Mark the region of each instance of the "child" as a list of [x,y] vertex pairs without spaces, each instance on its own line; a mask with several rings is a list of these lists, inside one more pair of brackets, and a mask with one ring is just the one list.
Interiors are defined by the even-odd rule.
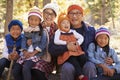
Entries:
[[[43,10],[42,14],[43,12],[43,17],[42,26],[47,30],[48,34],[48,40],[49,38],[48,42],[49,44],[49,41],[52,41],[50,40],[54,38],[52,38],[54,34],[57,29],[57,24],[56,26],[55,20],[57,17],[57,13],[59,12],[58,9],[59,11],[59,6],[55,3],[51,3],[53,2],[49,3],[44,6],[42,12]],[[32,74],[34,76],[34,80],[47,80],[44,78],[48,78],[49,74],[51,74],[51,72],[52,72],[54,67],[56,64],[56,57],[48,56],[50,55],[48,53],[45,55],[48,55],[46,58],[46,60],[42,61],[38,61],[33,68],[32,72],[34,73]],[[48,51],[47,47],[46,50],[47,51]],[[37,75],[33,74],[36,73]],[[43,77],[40,77],[41,76]]]
[[[15,60],[15,62],[18,58],[20,54],[20,51],[19,51],[21,48],[22,34],[21,33],[23,29],[22,24],[22,22],[18,20],[12,20],[9,24],[8,26],[9,34],[8,33],[5,37],[4,43],[4,47],[2,57],[4,57],[0,59],[0,77],[1,77],[5,67],[9,67],[9,66],[11,62],[11,60]],[[13,50],[14,46],[16,49],[16,50],[14,53]]]
[[[26,80],[31,80],[31,70],[35,63],[40,60],[40,55],[41,57],[44,53],[46,49],[45,48],[47,44],[47,37],[46,33],[43,29],[41,25],[42,17],[42,15],[40,11],[37,7],[33,7],[35,8],[32,8],[28,15],[28,19],[29,27],[26,29],[24,31],[25,36],[22,41],[22,48],[23,56],[21,56],[21,58],[17,61],[19,64],[18,63],[14,71],[14,72],[16,71],[18,72],[14,73],[15,80]],[[22,68],[22,74],[20,71]],[[23,74],[23,79],[22,79],[22,75],[20,75]],[[23,66],[23,70],[22,67],[22,65]],[[20,70],[19,70],[16,69],[21,69]]]
[[[73,44],[76,45],[77,51],[68,51],[59,56],[58,57],[58,64],[62,64],[66,61],[70,62],[71,63],[75,66],[76,72],[76,74],[79,78],[79,80],[87,80],[87,76],[86,78],[82,73],[81,67],[84,65],[87,59],[86,58],[84,55],[84,53],[80,47],[80,46],[83,42],[84,39],[83,36],[78,33],[74,30],[71,30],[70,28],[70,24],[69,20],[66,15],[65,13],[61,13],[58,18],[58,28],[59,28],[55,33],[54,43],[57,45],[67,45],[67,43],[71,42],[75,43]],[[79,60],[82,60],[83,62],[84,63],[80,63]],[[83,57],[85,58],[80,58]]]
[[[112,78],[115,74],[119,74],[120,72],[120,62],[117,56],[117,54],[116,54],[114,49],[110,48],[109,44],[110,38],[110,33],[106,28],[102,27],[100,28],[96,31],[96,35],[95,38],[96,42],[95,43],[91,43],[89,46],[88,51],[89,60],[93,62],[95,64],[98,71],[98,76],[104,75],[109,77],[109,79],[104,79],[107,80],[113,80]],[[109,63],[109,62],[111,58],[115,64],[114,66],[113,64]],[[102,78],[101,80],[103,80]],[[115,80],[117,80],[116,78]]]

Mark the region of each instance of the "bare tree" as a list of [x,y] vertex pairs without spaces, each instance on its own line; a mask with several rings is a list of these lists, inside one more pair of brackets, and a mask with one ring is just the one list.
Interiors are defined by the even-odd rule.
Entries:
[[47,5],[46,4],[51,2],[51,0],[43,0],[43,6]]
[[29,4],[30,9],[32,6],[31,0],[28,0]]
[[105,22],[105,0],[102,0],[101,9],[101,24],[102,26]]
[[7,2],[6,10],[5,23],[4,30],[4,34],[7,34],[8,32],[8,27],[7,27],[10,21],[12,20],[13,16],[13,0],[6,0]]
[[38,6],[38,2],[39,4],[38,0],[35,0],[34,5],[35,6],[39,7]]
[[111,0],[109,0],[109,4],[110,10],[110,14],[112,18],[113,28],[115,28],[114,16],[113,15],[111,3]]

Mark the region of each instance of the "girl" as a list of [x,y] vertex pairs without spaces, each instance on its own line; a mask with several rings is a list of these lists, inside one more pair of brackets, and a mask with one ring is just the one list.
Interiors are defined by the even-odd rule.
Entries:
[[[9,24],[8,26],[9,34],[8,33],[5,37],[4,43],[4,47],[2,57],[4,57],[0,59],[0,79],[1,77],[5,67],[9,67],[9,66],[11,62],[11,60],[15,60],[15,62],[18,58],[20,54],[20,51],[19,51],[21,48],[22,37],[23,37],[21,33],[23,29],[22,24],[22,22],[18,20],[12,20]],[[16,51],[14,52],[13,53],[13,48],[16,48]]]
[[[120,66],[120,62],[117,56],[117,54],[116,54],[114,49],[110,48],[109,44],[110,38],[110,32],[108,31],[109,30],[103,27],[102,27],[100,28],[96,31],[96,35],[95,38],[96,42],[95,43],[91,43],[89,46],[88,51],[89,60],[95,64],[98,71],[98,78],[94,79],[97,80],[117,80],[120,79],[120,77],[117,79],[115,78],[118,76],[120,76]],[[109,63],[111,59],[112,61],[113,59],[114,65]]]
[[30,11],[28,15],[28,22],[29,26],[26,30],[25,28],[24,33],[25,35],[22,41],[22,49],[21,49],[23,53],[23,57],[22,55],[17,62],[18,64],[17,63],[15,67],[14,68],[14,74],[15,80],[31,80],[31,70],[35,63],[39,61],[40,60],[42,59],[39,57],[43,56],[43,53],[44,55],[46,49],[47,39],[46,31],[42,28],[41,23],[42,19],[42,15],[39,9],[40,8],[34,7],[30,10]]
[[[51,40],[57,28],[57,26],[55,22],[55,18],[56,19],[59,8],[57,4],[55,3],[49,3],[45,5],[43,9],[43,18],[42,27],[47,30],[49,37],[48,35],[49,42]],[[52,58],[51,62],[47,62],[43,60],[42,61],[38,61],[33,68],[35,68],[32,70],[33,74],[31,75],[34,75],[34,80],[47,80],[48,76],[53,70],[53,68],[56,62],[53,61],[57,60],[54,58],[56,57]]]

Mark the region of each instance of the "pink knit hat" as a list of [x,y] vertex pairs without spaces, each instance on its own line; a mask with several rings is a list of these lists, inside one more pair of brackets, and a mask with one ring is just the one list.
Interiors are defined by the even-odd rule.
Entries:
[[28,17],[32,16],[33,15],[38,16],[42,21],[42,14],[39,8],[35,6],[30,10],[30,11],[28,15]]
[[108,37],[110,37],[110,33],[108,29],[103,27],[102,27],[96,30],[95,40],[99,35],[104,34],[108,35]]

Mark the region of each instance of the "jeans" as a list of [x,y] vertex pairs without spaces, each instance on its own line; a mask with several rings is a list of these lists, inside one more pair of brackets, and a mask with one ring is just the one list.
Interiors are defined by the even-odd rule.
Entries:
[[13,75],[15,79],[16,80],[31,80],[32,76],[31,78],[31,70],[33,66],[33,65],[36,63],[30,60],[26,60],[28,61],[25,61],[23,65],[16,63],[14,66],[13,71]]
[[23,77],[24,79],[22,80],[31,80],[31,70],[33,66],[33,65],[36,63],[30,60],[27,61],[26,60],[23,66],[23,69],[22,74],[23,72]]
[[114,74],[114,76],[110,77],[102,75],[99,76],[91,79],[92,80],[120,80],[120,74]]
[[91,80],[119,80],[120,78],[120,74],[116,73],[111,77],[107,76],[106,77],[103,73],[103,69],[99,67],[97,67],[97,77],[92,78]]
[[1,58],[0,61],[0,77],[1,77],[5,67],[9,67],[10,63],[10,61],[9,60],[5,58]]
[[18,63],[15,63],[14,68],[13,66],[13,71],[12,71],[14,78],[14,80],[23,80],[22,69],[22,65]]
[[[75,80],[75,69],[73,65],[67,62],[63,64],[61,70],[61,80]],[[96,75],[96,69],[95,65],[91,62],[86,62],[84,66],[83,67],[83,71],[84,75],[89,77],[89,79],[90,80],[90,78],[97,76]]]
[[45,73],[40,71],[36,69],[32,69],[32,76],[33,80],[47,80],[46,76],[45,78]]
[[82,55],[78,56],[74,56],[68,57],[70,58],[66,61],[72,64],[74,66],[75,70],[75,75],[76,77],[82,75],[83,75],[83,73],[82,69],[87,60],[87,57],[85,55]]

